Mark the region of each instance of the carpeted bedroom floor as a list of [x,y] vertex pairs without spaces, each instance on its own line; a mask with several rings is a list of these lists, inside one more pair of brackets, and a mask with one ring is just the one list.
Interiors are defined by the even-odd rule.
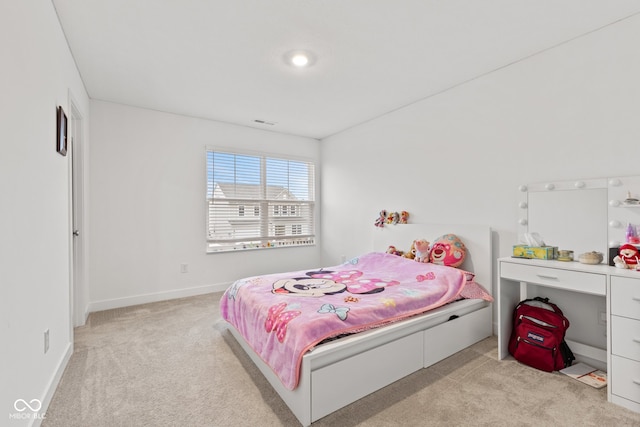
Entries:
[[[295,426],[300,424],[225,328],[219,314],[218,303],[221,293],[206,295],[99,312],[91,314],[86,325],[75,330],[75,350],[42,423],[43,427],[186,426]],[[501,362],[497,360],[497,339],[493,336],[427,369],[423,369],[316,422],[314,426],[614,426],[640,426],[640,415],[606,402],[606,389],[597,390],[556,372],[549,374],[520,364],[512,359]]]

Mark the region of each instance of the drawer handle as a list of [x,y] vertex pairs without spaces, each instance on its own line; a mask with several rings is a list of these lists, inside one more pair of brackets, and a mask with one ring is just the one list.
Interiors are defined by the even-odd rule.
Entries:
[[637,385],[640,385],[640,380],[632,380],[633,383]]
[[632,300],[639,302],[640,302],[640,297],[632,297]]
[[[547,275],[541,274],[537,274],[538,277],[545,279],[557,280],[559,278],[556,276]],[[640,297],[638,300],[640,301]]]
[[636,338],[633,338],[632,341],[640,344],[640,339]]

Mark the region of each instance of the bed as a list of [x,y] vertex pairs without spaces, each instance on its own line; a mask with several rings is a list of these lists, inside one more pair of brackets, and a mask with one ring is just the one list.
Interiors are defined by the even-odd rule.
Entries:
[[[374,229],[371,251],[331,268],[242,279],[233,284],[221,298],[221,309],[228,329],[304,427],[327,415],[420,369],[431,365],[487,337],[492,335],[492,312],[490,298],[460,299],[466,282],[474,280],[490,290],[492,286],[492,248],[490,228],[485,226],[416,224],[403,224]],[[384,253],[390,245],[407,249],[414,239],[424,238],[430,240],[448,233],[455,233],[464,243],[468,252],[463,264],[456,268],[417,263]],[[372,274],[369,266],[387,265],[394,269],[400,266],[405,276],[413,277],[419,289],[436,276],[448,282],[446,288],[438,288],[425,305],[438,307],[421,314],[415,305],[404,306],[399,291],[416,299],[416,291],[407,287],[400,273],[375,270]],[[310,318],[305,321],[305,305],[311,300],[319,307],[315,316],[324,316],[341,326],[358,317],[363,321],[335,331],[325,331],[319,323],[314,323],[313,336],[296,335],[296,325],[317,320]],[[396,305],[405,310],[391,321],[372,321],[358,311],[372,297],[386,305]],[[250,293],[267,281],[276,300],[263,306],[264,310],[240,311],[237,300],[248,300]],[[301,284],[306,277],[327,280],[338,289],[325,289],[327,301],[323,301],[316,290]],[[240,317],[249,324],[257,324],[262,331],[254,333],[240,321]],[[272,357],[274,350],[284,348],[285,343],[293,343],[290,349]],[[302,289],[312,295],[287,296]]]

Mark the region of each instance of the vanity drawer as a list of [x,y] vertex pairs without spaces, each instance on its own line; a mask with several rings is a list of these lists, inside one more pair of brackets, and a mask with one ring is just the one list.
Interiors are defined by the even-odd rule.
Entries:
[[625,357],[633,360],[640,361],[640,320],[636,320],[618,316],[611,316],[611,352],[616,355]]
[[602,274],[590,273],[530,265],[525,265],[506,262],[500,262],[500,277],[523,282],[536,283],[550,287],[562,289],[580,291],[578,292],[600,295],[606,295],[606,275]]
[[610,382],[612,394],[619,396],[632,401],[640,403],[640,362],[634,361],[618,356],[611,356],[612,368],[612,377]]
[[611,313],[614,315],[618,315],[640,320],[640,276],[638,279],[632,278],[611,276]]

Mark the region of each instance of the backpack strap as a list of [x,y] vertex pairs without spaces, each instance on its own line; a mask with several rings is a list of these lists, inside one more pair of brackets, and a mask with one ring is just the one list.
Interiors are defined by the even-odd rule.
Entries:
[[565,325],[565,329],[568,329],[570,325],[569,321],[558,306],[553,303],[549,302],[549,298],[545,298],[537,296],[533,298],[524,300],[519,302],[514,311],[513,317],[515,322],[516,312],[519,307],[524,304],[541,307],[546,309],[555,313],[562,318],[562,320]]

